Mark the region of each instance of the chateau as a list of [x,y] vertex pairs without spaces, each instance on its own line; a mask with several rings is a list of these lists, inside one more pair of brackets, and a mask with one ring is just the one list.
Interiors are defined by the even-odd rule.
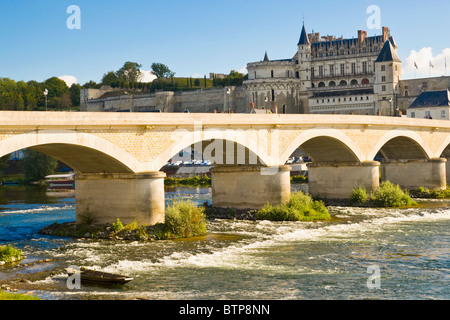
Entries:
[[405,115],[407,109],[422,92],[434,90],[447,90],[450,86],[450,77],[441,77],[405,80],[401,79],[402,63],[397,53],[398,47],[388,27],[383,27],[381,35],[368,37],[366,31],[359,30],[356,37],[351,39],[337,38],[333,36],[322,36],[318,33],[308,33],[304,24],[297,45],[297,52],[292,58],[277,60],[270,60],[267,51],[262,61],[247,64],[248,80],[239,87],[210,89],[182,92],[159,92],[147,95],[135,95],[115,96],[110,94],[109,89],[98,90],[86,89],[81,92],[81,111],[138,111],[183,112],[187,110],[194,113],[225,112],[248,113],[254,110],[262,110],[290,114],[348,114],[394,116]]

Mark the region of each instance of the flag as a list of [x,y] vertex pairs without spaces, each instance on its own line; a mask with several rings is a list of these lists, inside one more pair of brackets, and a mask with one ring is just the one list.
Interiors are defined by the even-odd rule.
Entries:
[[417,70],[418,68],[418,67],[415,61],[414,64],[414,65]]
[[430,60],[429,64],[431,68],[434,68],[434,66],[431,62]]

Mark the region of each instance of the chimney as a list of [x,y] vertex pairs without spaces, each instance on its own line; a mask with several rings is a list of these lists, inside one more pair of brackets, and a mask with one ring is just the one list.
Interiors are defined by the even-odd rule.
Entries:
[[367,36],[367,32],[362,30],[358,30],[358,40],[360,44],[363,43]]
[[388,40],[390,36],[390,31],[388,27],[382,27],[382,31],[383,41],[384,42]]

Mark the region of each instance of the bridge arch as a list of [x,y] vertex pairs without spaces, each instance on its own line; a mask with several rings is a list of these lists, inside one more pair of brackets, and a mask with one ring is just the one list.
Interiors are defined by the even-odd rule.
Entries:
[[[171,159],[181,151],[189,147],[193,146],[193,148],[201,153],[219,152],[223,152],[224,162],[216,164],[246,164],[244,163],[236,163],[237,160],[242,161],[242,152],[245,151],[246,162],[250,159],[257,162],[252,164],[258,164],[267,166],[276,165],[279,157],[272,157],[263,149],[261,144],[258,143],[242,130],[210,129],[205,130],[191,131],[186,130],[186,133],[183,138],[175,142],[165,149],[152,164],[150,164],[151,171],[158,171]],[[234,160],[230,159],[227,163],[227,157],[230,157],[230,153]],[[216,158],[220,155],[215,154],[212,158]],[[231,150],[233,147],[233,152],[227,152]],[[204,154],[207,158],[209,157]]]
[[438,158],[440,157],[450,159],[450,137],[449,135],[441,145],[437,152],[436,157]]
[[112,143],[91,134],[69,130],[45,130],[29,132],[8,138],[0,142],[0,157],[15,151],[25,149],[30,149],[44,153],[67,164],[78,172],[87,174],[92,173],[130,173],[139,172],[139,163],[135,158],[125,151]]
[[397,129],[388,132],[381,138],[379,140],[369,155],[369,160],[373,160],[380,151],[382,153],[386,160],[402,160],[406,159],[415,160],[423,159],[425,160],[433,158],[433,154],[420,135],[410,130],[401,129]]
[[316,128],[304,132],[297,137],[288,147],[283,153],[280,160],[281,163],[285,163],[289,158],[298,148],[302,148],[314,162],[353,162],[358,163],[363,161],[362,153],[359,147],[345,134],[339,130],[326,127]]

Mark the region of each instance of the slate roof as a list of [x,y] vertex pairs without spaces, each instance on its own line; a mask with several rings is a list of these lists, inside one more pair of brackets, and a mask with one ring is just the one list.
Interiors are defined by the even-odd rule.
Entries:
[[398,56],[397,53],[392,44],[393,42],[395,45],[395,42],[392,38],[392,43],[391,40],[386,41],[376,61],[374,62],[387,62],[392,61],[397,62],[401,62],[401,61]]
[[306,30],[305,26],[304,24],[302,30],[298,45],[310,45],[310,43]]
[[442,91],[429,91],[421,93],[415,101],[410,105],[408,109],[421,108],[427,108],[437,107],[450,106],[450,90],[444,90]]

